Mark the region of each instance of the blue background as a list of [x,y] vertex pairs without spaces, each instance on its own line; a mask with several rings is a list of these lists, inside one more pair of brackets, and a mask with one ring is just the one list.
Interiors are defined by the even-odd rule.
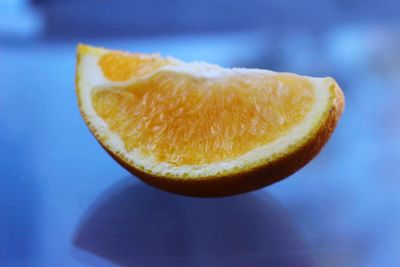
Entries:
[[[0,0],[0,266],[242,266],[371,267],[400,266],[400,52],[400,2],[392,0],[379,1],[343,0],[319,1],[296,1],[226,0],[122,1]],[[334,135],[320,155],[308,165],[288,179],[253,193],[220,199],[196,199],[164,193],[144,185],[118,165],[105,153],[88,131],[79,114],[74,89],[75,51],[78,42],[140,52],[158,52],[188,61],[201,60],[229,67],[255,67],[318,76],[333,76],[344,90],[346,97],[346,110]]]

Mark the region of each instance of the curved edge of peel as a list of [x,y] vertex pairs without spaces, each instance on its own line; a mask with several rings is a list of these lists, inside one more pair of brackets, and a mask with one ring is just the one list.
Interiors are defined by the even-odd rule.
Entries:
[[[177,179],[173,177],[165,176],[157,176],[146,172],[131,165],[122,157],[118,155],[101,142],[101,138],[94,127],[88,119],[82,107],[81,101],[79,97],[80,92],[79,83],[80,77],[79,68],[77,68],[75,83],[79,109],[81,114],[89,129],[104,149],[122,166],[131,173],[146,183],[165,191],[182,195],[201,197],[220,197],[249,192],[277,182],[289,176],[304,166],[318,154],[329,139],[335,128],[344,109],[345,102],[343,93],[337,83],[331,77],[332,83],[329,89],[330,93],[329,106],[323,115],[321,120],[308,136],[305,137],[299,145],[280,154],[270,160],[267,164],[252,167],[236,173],[219,176],[196,177],[195,179]],[[81,61],[81,55],[88,53],[101,54],[107,50],[100,48],[96,48],[89,46],[79,44],[77,50],[77,67]]]
[[240,194],[255,190],[270,185],[283,179],[291,175],[304,166],[316,156],[327,142],[332,134],[344,110],[344,106],[345,102],[343,93],[335,81],[330,88],[332,95],[330,101],[330,107],[324,115],[324,118],[306,139],[299,146],[280,155],[272,160],[268,165],[260,166],[231,175],[206,177],[206,180],[202,178],[179,180],[164,176],[155,176],[136,168],[125,161],[106,147],[99,141],[101,145],[121,166],[146,183],[165,191],[182,195],[201,197],[221,197]]

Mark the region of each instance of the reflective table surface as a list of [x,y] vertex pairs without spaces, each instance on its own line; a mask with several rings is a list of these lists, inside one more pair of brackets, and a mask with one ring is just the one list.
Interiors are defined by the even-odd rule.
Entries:
[[[281,36],[278,57],[272,40],[262,34],[238,34],[146,40],[98,40],[91,43],[110,47],[149,52],[158,51],[186,60],[203,60],[228,66],[264,67],[315,75],[333,75],[345,91],[347,106],[336,132],[321,154],[307,166],[287,179],[258,191],[238,196],[216,199],[202,199],[179,196],[159,191],[144,184],[124,170],[106,154],[89,132],[79,115],[74,89],[75,43],[40,42],[30,46],[0,44],[0,266],[226,266],[369,267],[400,266],[400,104],[400,59],[396,50],[400,42],[381,31],[381,46],[369,47],[364,40],[375,37],[376,32],[351,28],[328,34],[317,41],[306,36]],[[298,47],[295,53],[292,44],[295,37]],[[319,46],[322,52],[309,49]]]

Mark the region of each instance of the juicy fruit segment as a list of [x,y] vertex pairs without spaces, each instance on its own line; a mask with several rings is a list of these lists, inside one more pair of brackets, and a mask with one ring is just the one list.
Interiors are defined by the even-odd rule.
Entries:
[[[142,153],[152,157],[161,162],[166,162],[176,165],[198,165],[222,161],[238,157],[254,149],[269,143],[286,134],[303,120],[314,104],[314,89],[311,83],[300,77],[288,74],[271,74],[247,73],[239,75],[226,74],[215,77],[198,77],[176,72],[160,71],[151,77],[134,83],[126,87],[100,88],[92,90],[92,104],[98,115],[107,123],[111,130],[119,135],[128,151],[138,150]],[[119,75],[106,68],[101,69],[110,80],[127,80],[133,75],[142,75],[142,72],[132,72],[127,66],[127,73],[118,71]],[[113,55],[113,59],[100,59],[99,65],[104,66],[105,62],[117,60]],[[122,65],[134,64],[118,58]],[[145,69],[159,68],[158,63]],[[113,62],[112,66],[119,66]]]
[[157,55],[148,55],[146,56],[138,54],[134,54],[118,52],[110,52],[100,57],[98,64],[102,70],[105,77],[112,81],[117,82],[127,81],[128,80],[135,77],[141,77],[155,70],[164,65],[171,63],[169,59],[161,58]]
[[[316,156],[329,139],[339,120],[344,108],[344,96],[338,84],[331,78],[318,78],[280,73],[264,70],[238,69],[226,69],[205,63],[185,63],[172,58],[163,58],[153,54],[132,54],[79,44],[77,58],[76,89],[79,107],[83,118],[91,131],[107,152],[127,170],[148,184],[167,191],[185,195],[205,197],[219,197],[248,192],[282,180],[301,168]],[[155,60],[141,60],[151,58]]]

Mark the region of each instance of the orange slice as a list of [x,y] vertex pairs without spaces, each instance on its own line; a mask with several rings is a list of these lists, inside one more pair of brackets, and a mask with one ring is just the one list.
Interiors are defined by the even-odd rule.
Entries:
[[334,129],[344,108],[344,95],[333,78],[316,78],[256,69],[228,69],[202,62],[186,63],[170,57],[162,57],[157,54],[136,54],[78,45],[78,54],[76,86],[81,113],[89,128],[103,147],[125,168],[147,183],[170,192],[198,196],[223,196],[246,192],[265,186],[289,176],[312,159],[327,141]]

